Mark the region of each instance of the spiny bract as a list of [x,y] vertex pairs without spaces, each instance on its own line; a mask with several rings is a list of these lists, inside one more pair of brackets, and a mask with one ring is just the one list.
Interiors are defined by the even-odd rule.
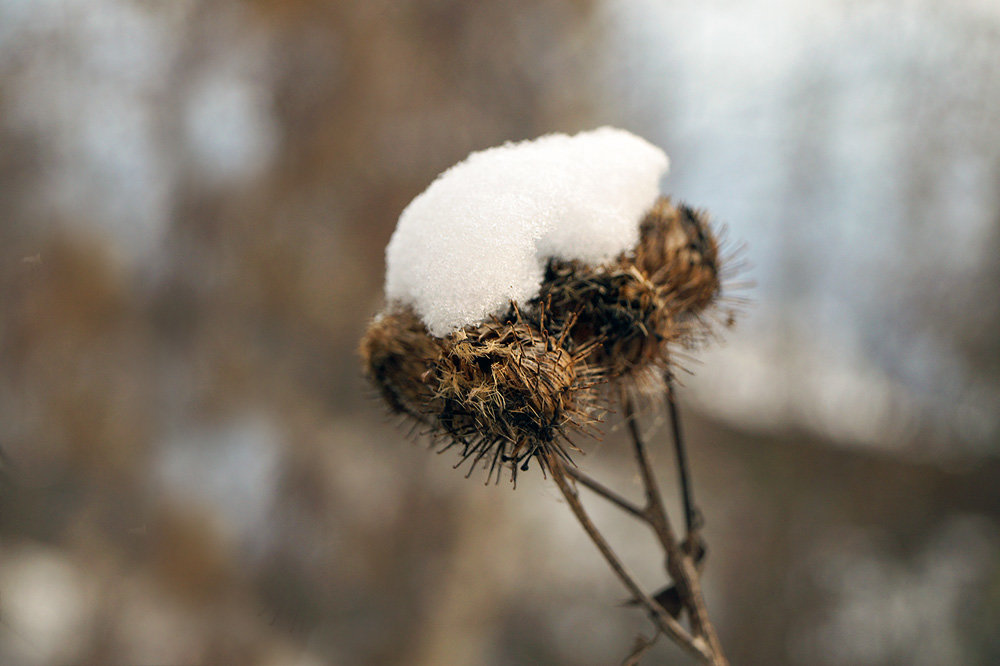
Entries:
[[541,460],[553,453],[565,458],[569,432],[586,429],[593,423],[599,373],[584,361],[589,348],[570,350],[566,340],[549,335],[545,329],[521,319],[515,312],[511,317],[459,330],[445,338],[431,336],[412,310],[403,308],[377,318],[363,340],[361,351],[367,373],[394,412],[407,415],[424,426],[433,439],[445,441],[445,448],[461,446],[461,461],[472,458],[472,469],[482,460],[492,472],[508,465],[514,473],[534,455]]
[[409,416],[446,449],[459,446],[462,461],[471,460],[470,473],[480,462],[489,469],[488,480],[503,467],[510,467],[513,478],[535,456],[543,467],[551,454],[568,460],[567,448],[578,450],[568,438],[575,431],[590,431],[609,407],[612,392],[601,389],[624,382],[631,388],[643,390],[650,376],[669,369],[671,345],[692,345],[709,331],[707,313],[720,298],[719,244],[704,214],[661,197],[641,222],[637,247],[605,264],[594,266],[551,258],[537,297],[527,304],[513,304],[504,316],[454,331],[445,337],[432,336],[412,309],[395,303],[373,321],[360,346],[365,370],[393,412]]

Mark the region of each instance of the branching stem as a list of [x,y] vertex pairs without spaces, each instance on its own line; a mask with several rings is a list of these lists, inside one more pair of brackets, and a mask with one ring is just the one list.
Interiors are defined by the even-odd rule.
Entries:
[[[714,627],[708,617],[692,552],[681,547],[672,529],[641,434],[631,398],[623,392],[622,398],[625,418],[643,485],[645,504],[640,507],[591,477],[569,465],[554,453],[547,455],[547,465],[555,482],[580,524],[637,603],[643,607],[656,627],[702,663],[714,666],[728,666]],[[569,479],[574,480],[629,514],[650,526],[664,551],[667,572],[674,583],[689,617],[691,628],[690,633],[653,598],[643,592],[609,544],[591,520],[579,498],[578,491]],[[671,381],[668,375],[667,395],[673,427],[672,431],[680,474],[687,532],[686,539],[692,541],[697,535],[696,513],[691,496],[687,465]],[[642,655],[634,652],[635,660]]]
[[647,595],[637,583],[592,521],[579,499],[578,492],[568,481],[567,468],[562,460],[554,455],[549,455],[548,464],[554,481],[581,525],[616,575],[641,606],[645,608],[651,620],[659,630],[668,635],[684,649],[705,664],[715,664],[711,650],[703,639],[691,635],[653,599]]
[[594,479],[584,473],[577,468],[566,465],[565,470],[566,474],[571,477],[582,485],[614,504],[624,511],[645,522],[646,516],[644,510]]

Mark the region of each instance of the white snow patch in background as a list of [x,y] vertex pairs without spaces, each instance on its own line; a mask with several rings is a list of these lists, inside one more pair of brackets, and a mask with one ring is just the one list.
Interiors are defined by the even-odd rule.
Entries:
[[219,518],[218,524],[236,544],[254,554],[264,547],[269,534],[267,523],[277,489],[280,461],[280,433],[276,425],[262,414],[247,413],[216,423],[191,423],[173,432],[164,440],[154,467],[154,481],[166,497],[172,500],[197,503]]
[[413,306],[432,334],[443,336],[460,327],[475,324],[506,309],[510,301],[525,302],[537,296],[547,260],[553,257],[599,264],[636,245],[639,221],[659,196],[659,181],[669,167],[664,151],[625,130],[605,127],[571,136],[556,134],[476,152],[441,175],[404,210],[387,249],[386,295],[389,300]]
[[244,43],[237,44],[227,51],[219,51],[192,80],[185,98],[181,100],[185,143],[190,160],[188,167],[212,185],[229,186],[250,180],[266,170],[278,148],[280,138],[277,125],[272,115],[272,94],[266,40],[243,38]]
[[91,630],[89,612],[93,599],[91,586],[87,582],[85,575],[73,561],[57,550],[40,546],[21,546],[0,551],[3,566],[0,572],[0,598],[2,602],[2,621],[0,625],[0,661],[7,663],[32,664],[54,664],[70,662]]
[[[194,172],[201,187],[233,186],[249,180],[268,166],[279,143],[270,97],[273,84],[269,43],[247,27],[242,13],[221,6],[209,14],[196,11],[194,3],[140,3],[103,0],[68,2],[61,0],[0,0],[0,55],[5,87],[0,125],[33,144],[31,195],[24,197],[28,217],[41,226],[51,220],[100,232],[126,267],[147,272],[161,252],[175,212],[175,199],[188,173]],[[215,39],[197,48],[190,38],[195,21],[213,23]],[[205,52],[189,64],[190,52]]]
[[795,621],[788,639],[790,663],[826,664],[830,665],[903,663],[918,666],[975,663],[976,648],[967,641],[961,618],[979,616],[988,605],[990,581],[995,575],[997,557],[1000,546],[990,519],[975,515],[958,515],[937,527],[915,554],[901,557],[878,529],[838,531],[817,546],[804,564],[813,585],[833,596],[833,606],[807,612]]
[[1000,386],[959,342],[978,318],[977,285],[993,276],[1000,135],[1000,78],[992,75],[1000,42],[998,2],[965,0],[947,5],[919,0],[856,3],[828,0],[808,4],[789,0],[682,2],[604,0],[597,8],[607,36],[602,75],[610,117],[632,124],[657,144],[671,146],[671,196],[711,211],[745,247],[753,288],[735,295],[751,297],[752,305],[724,346],[699,355],[695,375],[687,382],[704,411],[742,427],[803,428],[846,444],[866,443],[903,454],[929,454],[942,459],[1000,453]]

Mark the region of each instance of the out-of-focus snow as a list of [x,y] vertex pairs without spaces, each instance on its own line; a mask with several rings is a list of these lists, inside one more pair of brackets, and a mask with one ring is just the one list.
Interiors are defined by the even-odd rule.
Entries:
[[94,629],[86,610],[95,602],[93,585],[89,584],[87,575],[68,557],[56,549],[23,544],[4,550],[4,565],[0,577],[0,587],[3,591],[3,620],[0,624],[0,655],[5,663],[34,664],[69,663],[79,651],[86,638]]
[[478,323],[508,307],[510,301],[525,302],[537,295],[547,259],[554,257],[600,264],[637,243],[639,221],[658,196],[660,179],[669,167],[664,151],[625,130],[605,127],[571,136],[556,134],[476,152],[441,175],[404,210],[386,251],[386,293],[388,300],[413,306],[432,334],[442,336],[462,326]]
[[224,535],[251,556],[262,550],[272,532],[265,527],[275,494],[280,448],[280,433],[273,422],[261,414],[244,414],[213,424],[186,423],[178,427],[163,440],[155,463],[152,481],[169,502],[194,502],[204,507],[217,517]]
[[1000,451],[1000,386],[963,343],[991,317],[980,284],[995,279],[1000,145],[1000,78],[992,75],[1000,46],[1000,3],[975,0],[947,4],[914,0],[857,3],[833,0],[805,3],[788,0],[678,2],[606,0],[598,6],[607,35],[603,77],[609,116],[634,126],[652,141],[672,148],[671,196],[709,210],[746,248],[753,305],[725,342],[700,353],[689,393],[703,409],[742,427],[787,424],[813,430],[841,443],[916,452],[952,457]]
[[[31,142],[35,194],[24,199],[30,218],[86,227],[102,233],[117,257],[129,268],[148,271],[163,248],[163,241],[176,210],[178,191],[193,172],[202,187],[234,185],[251,179],[267,167],[278,145],[269,96],[272,87],[269,44],[258,31],[246,29],[243,12],[222,5],[199,13],[194,3],[157,3],[155,8],[138,3],[103,0],[85,2],[0,0],[0,69],[4,78],[4,114],[0,122],[11,134]],[[195,25],[213,24],[216,38],[195,49]]]

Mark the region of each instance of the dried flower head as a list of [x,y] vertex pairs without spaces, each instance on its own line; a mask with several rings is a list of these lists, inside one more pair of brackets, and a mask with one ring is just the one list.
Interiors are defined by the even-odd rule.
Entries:
[[718,240],[710,225],[707,214],[684,205],[674,206],[668,197],[661,197],[640,225],[640,240],[631,263],[654,284],[664,297],[668,295],[679,314],[686,316],[696,315],[710,306],[720,293],[719,252]]
[[361,342],[360,351],[366,373],[392,411],[398,414],[404,414],[422,423],[427,423],[428,406],[435,398],[435,387],[428,382],[429,372],[436,366],[444,352],[446,341],[428,334],[427,329],[411,309],[401,308],[382,313],[373,320]]
[[662,150],[622,129],[602,128],[570,136],[556,134],[478,152],[443,173],[403,211],[386,251],[386,291],[390,309],[374,320],[360,348],[367,373],[393,412],[408,416],[434,438],[461,449],[463,460],[516,470],[532,457],[566,456],[570,432],[597,422],[614,394],[594,388],[595,384],[622,385],[634,395],[654,395],[671,366],[674,347],[690,347],[710,332],[711,313],[720,299],[720,246],[705,214],[658,195],[658,184],[669,163]]
[[562,330],[571,320],[570,337],[575,345],[592,345],[593,351],[588,362],[599,368],[613,381],[659,359],[664,345],[677,337],[673,311],[662,301],[655,284],[633,266],[623,261],[601,266],[588,266],[579,262],[551,260],[535,306],[548,308],[552,328]]
[[460,446],[462,462],[471,459],[470,472],[481,462],[489,469],[488,479],[503,467],[510,468],[515,479],[518,468],[525,469],[531,457],[543,460],[552,452],[568,460],[567,447],[576,449],[568,437],[573,430],[586,430],[597,419],[595,386],[600,375],[584,361],[591,350],[583,347],[570,352],[565,334],[556,338],[543,327],[524,321],[515,307],[508,317],[457,331],[443,339],[431,335],[412,311],[404,308],[376,319],[360,345],[366,372],[394,412],[406,415],[424,425],[434,440],[444,440],[443,450]]
[[703,315],[717,303],[720,292],[719,245],[705,214],[683,205],[674,206],[668,197],[661,197],[640,224],[640,240],[634,249],[607,264],[592,267],[581,263],[551,260],[536,304],[546,304],[554,330],[561,330],[563,322],[573,321],[571,337],[577,345],[592,345],[595,351],[586,361],[600,369],[611,381],[627,377],[636,388],[657,388],[657,383],[646,384],[650,377],[667,368],[671,345],[690,345],[709,332],[711,319]]
[[608,393],[595,389],[600,383],[630,382],[630,388],[654,390],[658,384],[649,380],[669,365],[671,345],[686,345],[708,326],[701,314],[714,305],[720,292],[718,243],[705,215],[661,197],[640,224],[640,240],[633,250],[604,265],[592,266],[576,261],[550,260],[538,297],[527,303],[523,314],[515,303],[504,317],[454,331],[446,337],[433,336],[412,309],[398,306],[374,319],[360,347],[365,370],[393,412],[411,417],[446,448],[460,447],[462,461],[471,459],[470,473],[481,461],[493,473],[506,466],[514,473],[533,456],[543,460],[550,451],[567,458],[567,448],[576,449],[568,437],[575,430],[591,428],[607,407]]

